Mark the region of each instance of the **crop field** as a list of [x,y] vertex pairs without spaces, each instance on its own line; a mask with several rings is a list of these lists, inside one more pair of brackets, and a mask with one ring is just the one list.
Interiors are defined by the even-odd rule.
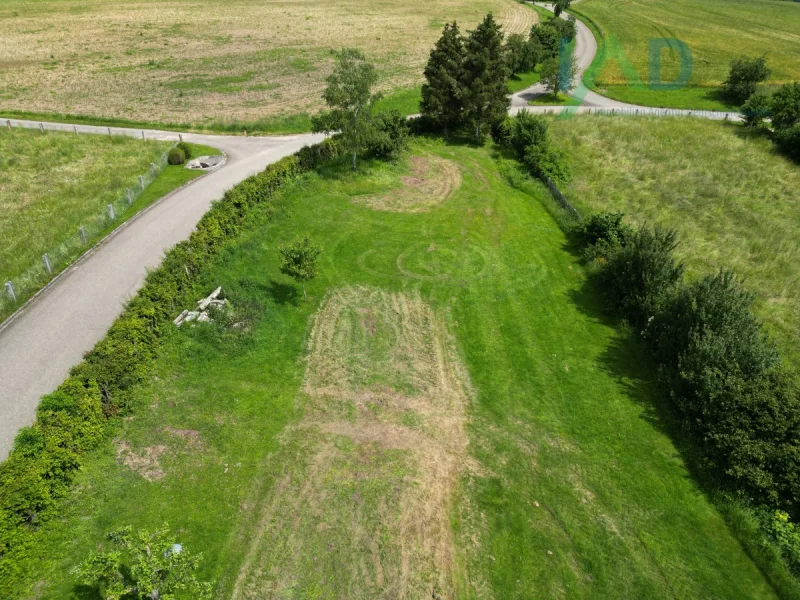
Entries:
[[285,117],[317,111],[322,105],[321,94],[333,61],[331,51],[347,46],[360,48],[374,61],[382,76],[381,90],[407,89],[421,83],[424,63],[445,22],[457,20],[464,30],[472,27],[489,11],[493,11],[507,32],[526,32],[537,19],[535,11],[512,0],[439,0],[402,2],[354,0],[331,2],[237,0],[233,3],[204,0],[190,3],[153,0],[131,3],[102,0],[47,0],[43,1],[5,0],[0,7],[0,110],[54,113],[203,126],[237,123],[253,131],[255,122],[273,121],[291,129]]
[[[626,335],[605,323],[577,257],[567,251],[567,239],[546,208],[546,190],[486,149],[417,139],[411,155],[398,164],[363,162],[357,175],[344,163],[305,176],[279,193],[280,217],[270,222],[261,214],[203,271],[195,291],[198,299],[219,285],[239,316],[237,328],[219,322],[170,329],[150,380],[135,390],[135,416],[123,420],[114,442],[97,452],[81,471],[59,519],[45,523],[33,540],[29,577],[16,585],[21,597],[35,586],[36,598],[66,598],[77,589],[68,571],[118,526],[157,527],[167,520],[183,547],[204,554],[200,577],[215,582],[219,598],[622,598],[775,598],[775,594],[704,494],[694,484],[653,403],[652,388]],[[322,247],[320,277],[307,285],[308,298],[278,270],[277,245],[307,235]]]
[[[800,3],[769,0],[642,0],[584,0],[575,6],[578,14],[587,16],[597,24],[610,55],[615,56],[618,47],[637,74],[642,84],[627,80],[620,65],[613,59],[596,76],[595,89],[605,95],[628,102],[678,108],[719,109],[725,106],[717,92],[717,87],[727,76],[731,60],[739,56],[757,57],[766,54],[768,65],[772,71],[768,86],[800,80]],[[651,40],[659,38],[677,39],[687,45],[692,55],[691,76],[686,87],[675,90],[652,89],[648,88]],[[660,53],[662,82],[671,82],[677,79],[680,67],[679,52],[672,48],[664,48]]]
[[690,276],[703,275],[723,267],[735,270],[759,299],[757,310],[780,343],[785,354],[795,365],[800,364],[800,196],[800,168],[780,155],[766,138],[741,127],[691,118],[652,119],[584,116],[552,121],[554,142],[568,153],[574,180],[562,190],[580,211],[612,210],[625,212],[633,223],[663,224],[679,231],[678,255],[686,262]]

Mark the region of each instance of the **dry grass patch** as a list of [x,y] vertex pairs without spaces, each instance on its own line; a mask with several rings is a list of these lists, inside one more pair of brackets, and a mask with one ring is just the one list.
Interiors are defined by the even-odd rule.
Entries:
[[232,4],[201,0],[188,3],[159,0],[131,3],[91,0],[36,1],[6,0],[0,9],[0,108],[120,117],[136,120],[193,123],[213,121],[254,121],[264,117],[318,110],[322,106],[321,93],[332,62],[330,51],[346,45],[363,49],[377,64],[384,77],[381,86],[386,90],[418,86],[430,50],[446,21],[458,20],[464,29],[472,28],[491,9],[512,32],[525,30],[536,21],[536,12],[511,0],[376,2],[349,0],[338,2],[308,2],[300,0],[238,0]]
[[452,491],[466,459],[465,408],[468,396],[467,379],[440,317],[416,294],[393,293],[374,288],[352,287],[335,290],[324,300],[313,325],[304,387],[305,417],[283,437],[284,459],[272,495],[263,505],[261,523],[236,584],[234,598],[284,598],[290,593],[302,598],[313,591],[326,597],[369,598],[453,598],[454,552],[449,516]]
[[457,165],[451,161],[434,155],[427,154],[409,157],[409,174],[401,177],[402,186],[379,194],[362,195],[354,197],[354,201],[376,210],[395,212],[424,212],[445,201],[462,183],[461,171]]

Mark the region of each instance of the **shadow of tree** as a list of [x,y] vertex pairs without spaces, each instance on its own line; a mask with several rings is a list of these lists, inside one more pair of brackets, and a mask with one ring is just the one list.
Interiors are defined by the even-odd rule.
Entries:
[[73,587],[70,599],[73,600],[103,600],[103,596],[97,587],[80,584]]

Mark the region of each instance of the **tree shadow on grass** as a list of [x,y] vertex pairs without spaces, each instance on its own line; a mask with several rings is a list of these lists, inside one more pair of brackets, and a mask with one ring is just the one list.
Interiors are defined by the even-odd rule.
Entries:
[[262,289],[268,293],[276,303],[283,305],[289,304],[295,306],[299,305],[302,294],[296,285],[283,283],[272,279]]
[[70,597],[71,600],[103,600],[103,596],[97,588],[98,587],[80,584],[73,587]]
[[581,286],[569,292],[569,297],[580,312],[594,320],[612,328],[616,333],[596,360],[599,368],[610,375],[625,393],[628,398],[642,409],[641,417],[658,431],[670,439],[678,456],[686,468],[686,479],[691,481],[708,498],[722,483],[714,472],[703,467],[702,455],[697,445],[687,434],[671,408],[671,401],[667,387],[657,377],[658,367],[649,356],[643,342],[636,337],[640,334],[605,308],[606,304],[602,291],[594,277],[590,275],[584,281]]

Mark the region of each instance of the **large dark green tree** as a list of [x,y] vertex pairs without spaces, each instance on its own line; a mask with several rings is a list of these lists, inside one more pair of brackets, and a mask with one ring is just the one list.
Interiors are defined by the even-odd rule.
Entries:
[[456,23],[446,24],[442,35],[431,52],[424,73],[426,80],[422,87],[421,111],[430,121],[443,129],[445,134],[461,125],[463,117],[464,79],[463,71],[464,53],[464,42]]
[[477,28],[470,33],[465,44],[465,54],[463,77],[465,95],[464,100],[464,121],[470,128],[477,139],[481,139],[489,127],[498,123],[505,118],[509,105],[507,84],[508,74],[503,43],[503,32],[490,12]]

